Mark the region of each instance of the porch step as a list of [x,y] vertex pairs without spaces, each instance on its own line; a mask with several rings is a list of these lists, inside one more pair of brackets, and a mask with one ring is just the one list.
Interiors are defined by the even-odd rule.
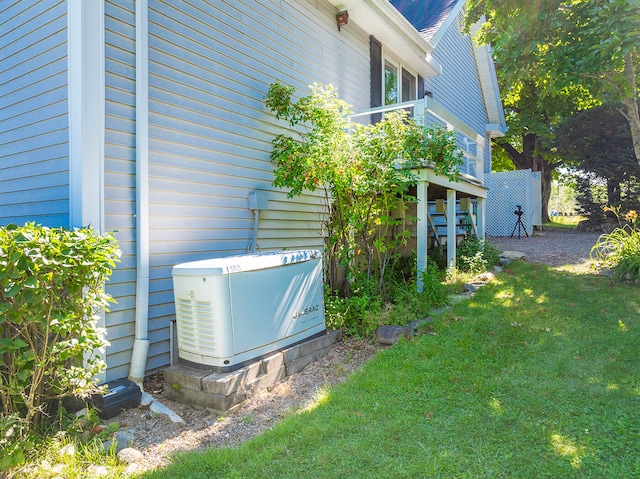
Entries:
[[[444,242],[440,240],[447,239],[447,223],[446,202],[442,199],[438,199],[434,201],[429,202],[427,216],[428,223],[427,228],[428,236],[433,241],[432,245],[440,245]],[[475,223],[474,207],[470,198],[462,198],[456,202],[455,215],[455,219],[454,217],[456,241],[470,234],[474,237],[477,237],[477,229]]]
[[217,414],[226,414],[240,407],[243,401],[260,390],[273,386],[287,377],[302,370],[308,365],[324,356],[332,346],[342,340],[342,332],[337,330],[328,330],[326,334],[284,349],[240,369],[226,373],[220,373],[178,365],[172,366],[164,371],[165,392],[169,400],[206,407]]

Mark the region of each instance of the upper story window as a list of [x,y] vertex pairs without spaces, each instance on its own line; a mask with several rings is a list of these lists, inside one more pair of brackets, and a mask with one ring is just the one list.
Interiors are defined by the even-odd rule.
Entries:
[[398,70],[396,66],[389,61],[385,61],[384,76],[384,105],[391,105],[397,103],[399,95],[398,94],[399,90],[398,85]]
[[[419,93],[422,82],[421,78],[406,68],[403,63],[388,52],[383,51],[383,45],[372,36],[370,41],[371,81],[371,108],[380,107],[413,100],[423,97]],[[372,116],[372,122],[379,118],[379,114]]]
[[402,69],[401,87],[402,97],[402,102],[414,100],[417,98],[417,87],[416,76],[412,74],[403,68]]
[[417,87],[416,76],[411,73],[403,67],[389,60],[385,60],[384,67],[384,105],[391,105],[396,103],[414,100],[417,98]]

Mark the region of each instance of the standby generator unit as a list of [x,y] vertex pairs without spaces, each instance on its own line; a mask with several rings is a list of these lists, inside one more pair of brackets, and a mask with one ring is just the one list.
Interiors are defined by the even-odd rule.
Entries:
[[203,260],[176,265],[172,272],[174,287],[178,350],[178,359],[180,363],[221,372],[231,371],[268,354],[325,332],[322,254],[316,250],[298,250],[260,253]]

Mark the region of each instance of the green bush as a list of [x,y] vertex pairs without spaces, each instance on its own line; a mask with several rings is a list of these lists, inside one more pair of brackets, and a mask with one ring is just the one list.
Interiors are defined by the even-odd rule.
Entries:
[[[94,377],[105,367],[99,354],[107,344],[96,325],[101,310],[106,310],[111,297],[104,293],[104,283],[110,275],[120,254],[115,239],[110,235],[100,235],[88,227],[71,231],[60,228],[48,228],[29,223],[23,226],[10,225],[0,228],[0,359],[0,397],[3,417],[2,440],[17,444],[32,432],[40,431],[54,414],[63,398],[72,395],[83,396],[95,389]],[[15,455],[19,460],[19,451],[14,451]]]
[[326,325],[330,328],[342,330],[347,334],[359,337],[370,337],[378,326],[378,315],[382,307],[382,301],[380,295],[376,291],[376,281],[360,281],[357,286],[353,288],[349,297],[345,297],[327,288],[325,294]]
[[605,264],[613,269],[614,277],[618,279],[635,280],[640,278],[640,230],[629,225],[624,225],[623,227],[617,228],[610,233],[601,235],[591,250],[591,257],[601,260]]
[[351,287],[364,291],[369,287],[356,282],[376,280],[378,294],[385,295],[386,270],[401,246],[406,246],[410,235],[407,212],[409,205],[418,201],[409,191],[417,181],[415,168],[430,164],[435,172],[454,181],[458,179],[463,156],[456,146],[454,133],[441,127],[430,128],[420,124],[403,110],[386,113],[377,124],[365,125],[350,121],[351,106],[339,98],[335,87],[313,84],[309,95],[294,101],[295,88],[277,83],[270,85],[265,104],[278,119],[285,120],[291,128],[275,137],[270,157],[275,164],[273,186],[287,189],[290,198],[308,191],[322,190],[326,208],[322,213],[322,236],[325,240],[326,281],[332,289],[347,297],[353,294]]
[[473,274],[478,274],[484,272],[490,267],[499,263],[500,257],[500,251],[489,243],[488,241],[476,238],[464,238],[457,247],[457,267],[462,271],[469,272]]
[[390,279],[387,294],[384,299],[378,294],[376,281],[357,281],[350,297],[344,297],[327,288],[325,292],[326,327],[343,330],[347,334],[359,337],[371,337],[378,326],[389,324],[406,324],[413,320],[427,316],[430,310],[445,303],[450,289],[443,283],[444,273],[432,262],[427,262],[427,269],[423,276],[423,291],[419,294],[416,289],[416,280],[415,256],[397,258],[394,262],[393,274]]

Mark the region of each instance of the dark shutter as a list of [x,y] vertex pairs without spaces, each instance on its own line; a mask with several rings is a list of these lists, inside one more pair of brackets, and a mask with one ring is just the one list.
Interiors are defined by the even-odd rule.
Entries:
[[418,87],[418,99],[423,99],[425,96],[425,87],[424,80],[419,74],[418,77],[417,83]]
[[[370,38],[370,107],[373,108],[382,106],[383,91],[382,80],[382,48],[381,43],[372,36]],[[374,123],[379,122],[382,114],[378,113],[371,116],[371,122]]]

